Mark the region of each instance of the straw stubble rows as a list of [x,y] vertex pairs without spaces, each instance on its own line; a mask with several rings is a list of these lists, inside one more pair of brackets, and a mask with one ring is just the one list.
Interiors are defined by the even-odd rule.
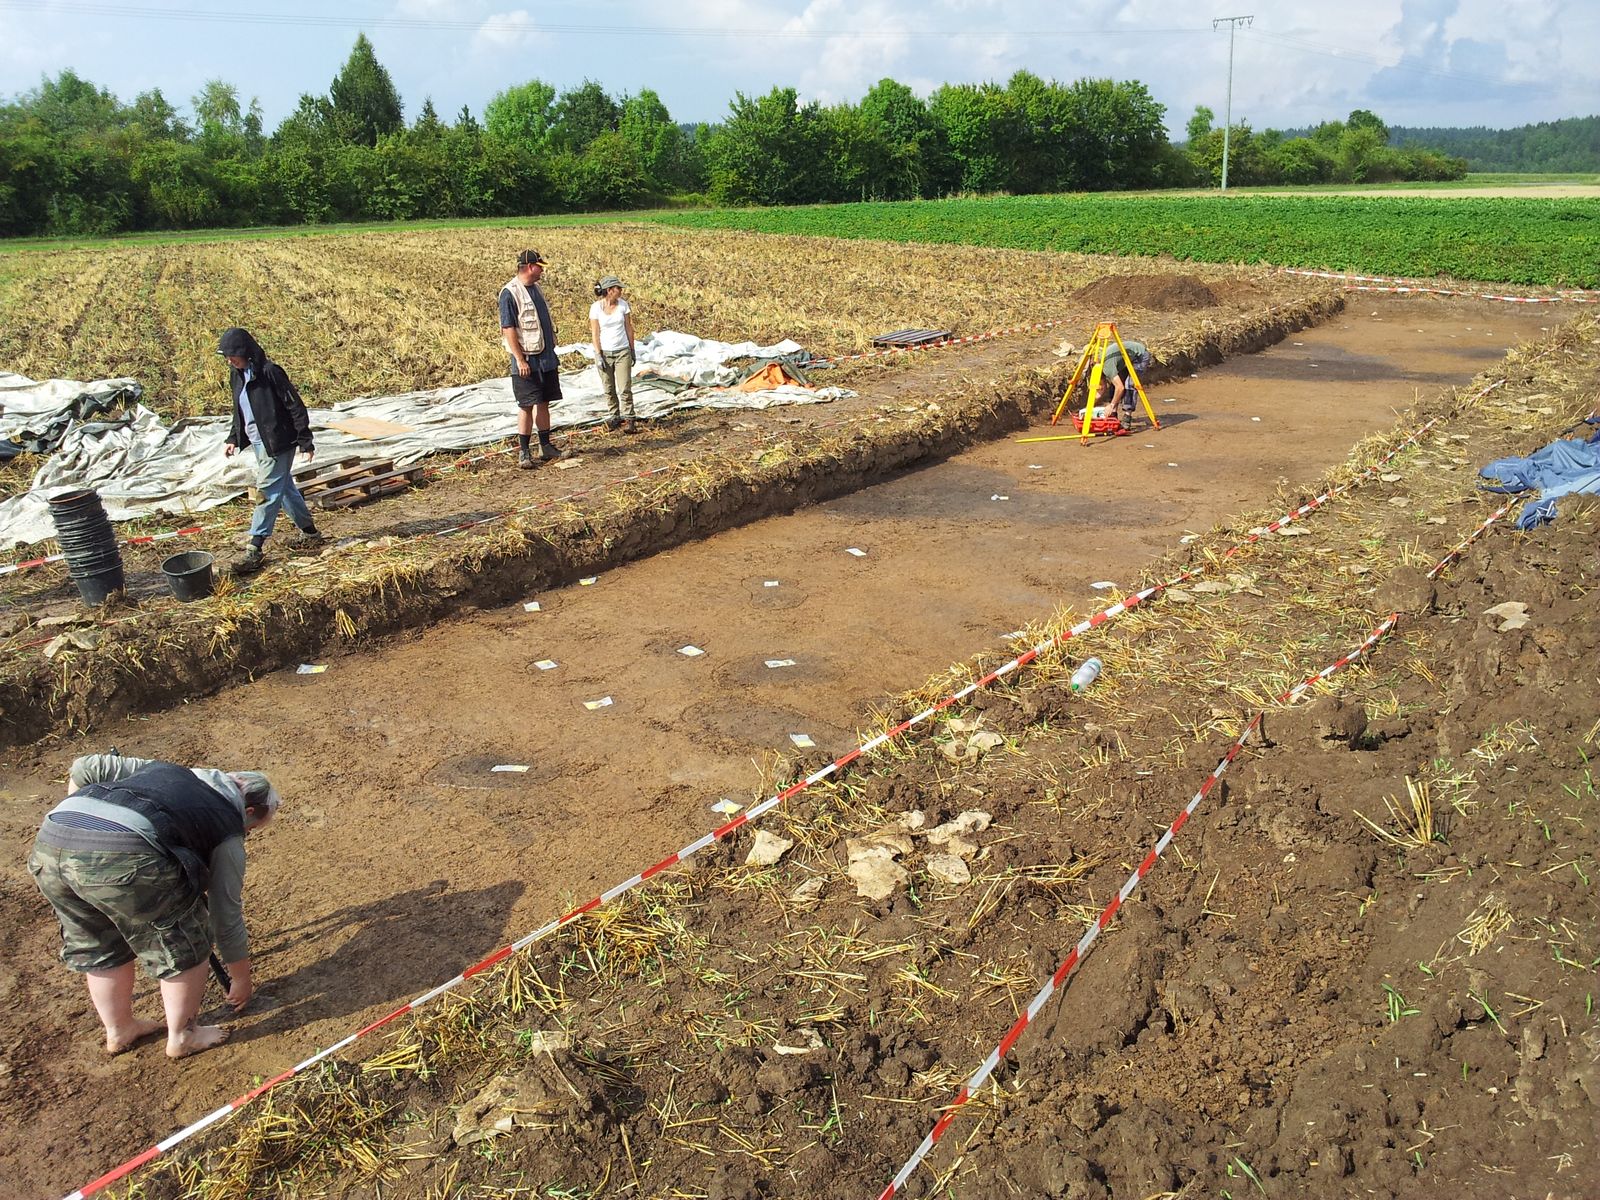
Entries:
[[[217,333],[234,324],[250,328],[274,358],[286,364],[310,403],[325,406],[350,398],[465,384],[505,370],[494,304],[519,249],[531,241],[550,261],[544,281],[560,343],[587,342],[592,281],[614,271],[627,282],[639,334],[668,328],[732,342],[795,340],[817,355],[868,351],[873,335],[908,326],[946,328],[962,335],[1042,321],[1073,305],[1073,293],[1106,273],[1106,261],[1075,255],[965,247],[899,246],[809,238],[610,226],[522,231],[503,229],[354,234],[239,242],[105,245],[92,258],[52,251],[8,255],[0,272],[0,367],[35,378],[136,377],[156,410],[169,417],[226,411],[214,349]],[[1185,270],[1220,287],[1225,308],[1304,294],[1307,286],[1266,271],[1186,265]],[[883,369],[881,364],[858,364],[829,377],[830,383]]]

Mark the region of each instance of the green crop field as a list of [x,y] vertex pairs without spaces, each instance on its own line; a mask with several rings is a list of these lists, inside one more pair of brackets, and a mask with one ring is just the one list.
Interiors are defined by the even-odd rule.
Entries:
[[690,227],[1090,253],[1165,255],[1193,261],[1260,264],[1561,287],[1600,287],[1600,200],[1275,195],[1217,197],[1037,196],[737,210],[729,209],[652,214],[651,219]]

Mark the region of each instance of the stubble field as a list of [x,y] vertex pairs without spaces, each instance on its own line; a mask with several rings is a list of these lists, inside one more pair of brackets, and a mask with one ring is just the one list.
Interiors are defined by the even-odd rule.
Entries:
[[[473,382],[505,371],[494,301],[521,248],[532,245],[550,260],[543,280],[560,342],[587,342],[593,280],[613,272],[625,281],[639,334],[665,328],[733,342],[793,339],[817,355],[868,350],[873,335],[908,326],[946,328],[962,335],[1042,320],[1082,287],[1108,274],[1108,261],[1085,256],[965,247],[922,247],[739,233],[678,231],[644,225],[339,235],[243,242],[109,245],[92,255],[26,251],[0,258],[0,365],[33,378],[133,376],[146,387],[146,403],[171,418],[226,410],[215,340],[222,329],[243,324],[283,364],[312,404]],[[1224,308],[1305,289],[1271,272],[1205,266],[1187,272],[1218,283]]]

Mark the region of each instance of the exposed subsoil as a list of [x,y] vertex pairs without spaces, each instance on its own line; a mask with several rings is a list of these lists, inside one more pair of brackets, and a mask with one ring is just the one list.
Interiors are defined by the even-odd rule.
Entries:
[[[592,586],[506,590],[513,605],[458,616],[369,652],[331,653],[320,676],[280,672],[172,710],[13,751],[0,792],[0,826],[13,850],[0,882],[0,911],[17,932],[0,973],[0,1105],[18,1136],[0,1154],[0,1172],[20,1196],[61,1192],[456,971],[466,963],[719,823],[710,803],[759,794],[794,732],[816,740],[815,762],[845,751],[884,700],[1103,582],[1128,585],[1184,531],[1202,531],[1340,462],[1352,443],[1536,333],[1550,315],[1448,302],[1360,301],[1353,310],[1257,355],[1151,389],[1164,429],[1101,444],[989,442],[938,465],[604,573]],[[1072,985],[1077,1014],[1029,1036],[982,1121],[960,1135],[986,1177],[958,1179],[959,1195],[1141,1196],[1185,1186],[1253,1192],[1239,1159],[1270,1188],[1403,1194],[1445,1180],[1485,1195],[1543,1195],[1591,1172],[1595,1049],[1570,960],[1588,963],[1594,946],[1520,922],[1566,920],[1593,896],[1580,881],[1594,807],[1575,755],[1595,717],[1593,680],[1564,681],[1564,665],[1597,638],[1571,581],[1593,578],[1593,527],[1575,519],[1510,559],[1480,551],[1446,584],[1413,649],[1427,668],[1392,680],[1394,720],[1345,715],[1330,738],[1311,716],[1269,735],[1278,745],[1233,786],[1274,806],[1194,830],[1183,853],[1218,872],[1179,870],[1153,888]],[[52,961],[57,933],[19,863],[71,757],[112,743],[132,754],[269,768],[288,799],[283,819],[253,840],[248,902],[262,996],[220,1051],[177,1065],[150,1049],[105,1060],[85,993]],[[1002,984],[958,1032],[867,996],[827,1029],[847,1061],[769,1054],[764,1026],[685,1083],[684,1102],[781,1116],[794,1140],[769,1154],[710,1160],[680,1148],[586,1058],[582,1099],[560,1144],[529,1134],[526,1167],[596,1186],[624,1126],[659,1168],[681,1150],[686,1173],[645,1188],[727,1197],[874,1193],[921,1136],[935,1107],[1009,1021],[1017,988]],[[983,778],[970,805],[933,763],[914,759],[875,802],[889,809],[983,807],[1040,861],[1095,861],[1081,876],[1096,898],[1205,770],[1198,749],[1182,771],[1160,771],[1133,756],[1105,764],[1104,794],[1120,798],[1069,831],[1039,801],[1038,783]],[[1347,810],[1383,813],[1381,793],[1438,756],[1462,757],[1536,697],[1560,738],[1516,742],[1485,774],[1472,841],[1424,849],[1429,864],[1475,872],[1437,905]],[[957,974],[1016,957],[1028,991],[1079,932],[1056,888],[1008,888],[1002,923],[924,965]],[[1517,933],[1457,966],[1434,953],[1492,888],[1517,915]],[[1513,593],[1560,613],[1508,641],[1476,613]],[[921,916],[901,899],[865,911],[877,942],[918,941]],[[753,897],[707,901],[701,931],[714,939],[755,913]],[[1421,1129],[1445,1141],[1430,1106],[1450,1102],[1473,1133],[1421,1148],[1436,1177],[1411,1159]],[[858,903],[830,891],[823,927],[847,928]],[[1385,1024],[1383,980],[1420,1011]],[[1496,988],[1546,1003],[1508,1022]],[[1541,800],[1536,818],[1505,808],[1530,780]],[[1091,737],[1053,752],[1065,763],[1103,743]],[[1040,942],[1016,940],[1028,924],[1063,926]],[[1507,1037],[1465,993],[1489,998]],[[850,1124],[826,1129],[830,1094]],[[870,1011],[898,1033],[861,1032]],[[887,994],[919,996],[870,971]]]

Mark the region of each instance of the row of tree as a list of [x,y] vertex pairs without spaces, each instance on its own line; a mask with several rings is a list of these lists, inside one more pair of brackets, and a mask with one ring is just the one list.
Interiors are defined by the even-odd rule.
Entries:
[[[0,235],[67,234],[338,221],[489,216],[639,207],[675,199],[741,205],[932,197],[961,193],[1115,190],[1212,184],[1220,177],[1221,132],[1211,128],[1210,110],[1197,109],[1186,150],[1168,143],[1164,109],[1140,83],[1089,79],[1063,84],[1020,71],[1005,84],[945,84],[925,100],[897,81],[883,79],[857,104],[802,103],[790,87],[732,100],[727,117],[716,125],[680,125],[650,89],[616,99],[592,80],[563,93],[536,79],[495,95],[479,119],[467,109],[445,122],[428,99],[409,125],[391,77],[362,35],[325,95],[307,95],[269,136],[255,100],[246,105],[233,85],[213,79],[193,99],[188,120],[156,89],[125,103],[68,70],[0,108]],[[1232,130],[1230,180],[1242,183],[1445,177],[1463,166],[1427,152],[1391,150],[1381,120],[1360,112],[1297,139]]]
[[[1227,134],[1229,184],[1242,186],[1284,184],[1363,183],[1454,180],[1466,176],[1467,161],[1421,145],[1393,146],[1387,125],[1370,110],[1354,110],[1345,122],[1328,121],[1297,137],[1271,129],[1255,134],[1244,124],[1234,125]],[[1213,126],[1214,112],[1200,105],[1187,125],[1186,157],[1208,182],[1220,179],[1224,148],[1224,131]]]

